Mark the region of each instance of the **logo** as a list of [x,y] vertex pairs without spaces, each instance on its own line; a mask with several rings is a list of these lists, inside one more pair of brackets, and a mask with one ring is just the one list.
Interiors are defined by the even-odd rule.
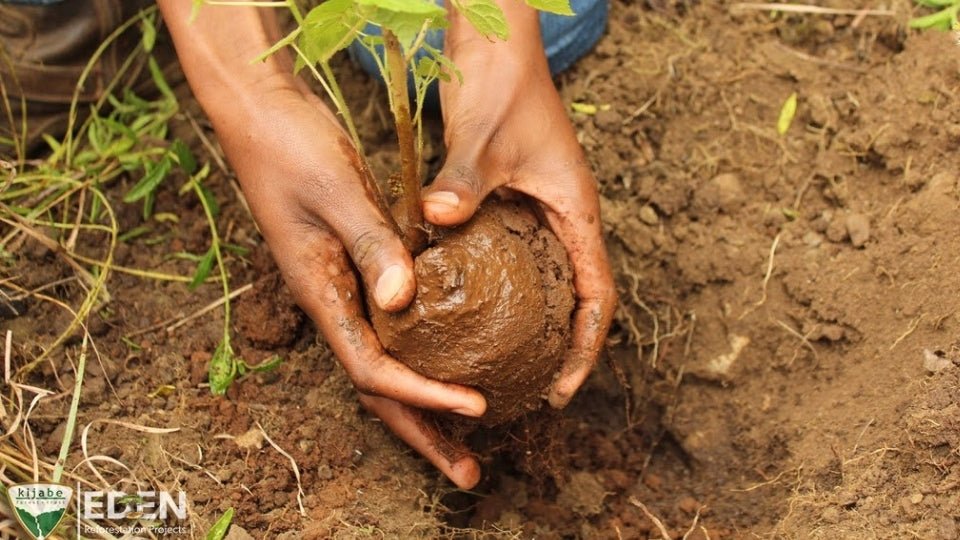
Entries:
[[28,533],[36,540],[42,540],[49,537],[61,523],[64,517],[71,500],[73,489],[65,485],[46,483],[36,483],[34,484],[19,484],[11,486],[8,490],[8,498],[17,519],[24,529]]

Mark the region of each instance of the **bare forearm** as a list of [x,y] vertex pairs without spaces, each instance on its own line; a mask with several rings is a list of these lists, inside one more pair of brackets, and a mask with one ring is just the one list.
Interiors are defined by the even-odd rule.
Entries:
[[[490,39],[480,35],[463,15],[457,12],[449,2],[450,26],[446,35],[445,52],[458,66],[471,69],[470,65],[459,66],[458,57],[471,56],[476,52],[488,57],[502,66],[503,62],[518,61],[528,62],[542,58],[545,66],[546,59],[543,49],[538,12],[521,1],[515,0],[495,0],[503,11],[509,30],[509,38],[506,42],[495,38]],[[464,72],[465,80],[468,74]]]
[[181,65],[200,104],[215,123],[221,116],[226,115],[268,91],[286,87],[297,88],[299,84],[293,74],[292,64],[286,51],[281,51],[262,62],[251,64],[253,60],[269,48],[279,36],[279,30],[273,10],[242,6],[220,6],[210,5],[201,7],[195,19],[191,21],[193,2],[189,0],[158,0],[158,4],[175,45]]

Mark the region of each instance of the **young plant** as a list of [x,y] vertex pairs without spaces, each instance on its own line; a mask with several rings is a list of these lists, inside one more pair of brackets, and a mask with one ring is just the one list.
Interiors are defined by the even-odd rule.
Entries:
[[[463,78],[452,61],[429,43],[428,34],[448,27],[448,11],[431,0],[327,0],[303,15],[293,0],[257,3],[262,6],[288,7],[296,24],[293,30],[252,62],[257,62],[285,47],[293,49],[296,70],[308,69],[319,82],[342,117],[361,160],[361,178],[387,218],[391,219],[407,250],[420,262],[444,250],[427,248],[427,235],[421,207],[423,128],[422,118],[429,88],[439,80],[449,81]],[[464,301],[450,317],[463,317],[476,331],[471,336],[488,335],[492,341],[504,341],[504,349],[484,348],[476,358],[441,373],[429,367],[428,357],[438,354],[458,323],[433,319],[415,306],[451,305],[448,299],[418,293],[411,306],[391,319],[373,303],[368,303],[370,323],[389,352],[409,365],[415,355],[424,376],[483,388],[495,397],[484,420],[491,424],[507,420],[540,403],[539,396],[555,373],[564,350],[574,299],[566,253],[555,238],[533,243],[539,223],[532,217],[525,241],[517,228],[512,233],[495,213],[506,208],[483,212],[458,229],[469,242],[476,242],[491,255],[472,253],[476,261],[451,261],[448,271],[461,272],[462,281],[476,288],[457,297]],[[355,43],[370,53],[386,87],[400,154],[400,173],[391,177],[385,190],[373,179],[351,113],[330,64],[334,55]],[[483,37],[503,39],[510,37],[505,15],[494,0],[449,0],[448,5],[459,12]],[[531,7],[572,15],[567,0],[525,0]],[[511,281],[512,285],[495,288],[477,286],[488,274],[498,276],[498,282]],[[196,0],[196,5],[236,5],[236,1]],[[404,337],[391,334],[393,325],[404,326]],[[437,244],[456,242],[440,231]],[[557,292],[557,298],[547,306],[547,289]],[[501,340],[504,327],[511,327],[511,339]],[[512,369],[510,358],[525,366],[522,370]],[[520,313],[538,313],[542,316],[523,318]],[[480,373],[491,375],[485,380],[473,380]],[[436,286],[432,290],[450,292],[451,288]],[[425,346],[424,355],[409,351]],[[511,371],[511,376],[499,376],[503,369]],[[410,337],[422,330],[429,336]],[[418,283],[427,282],[426,276],[418,275]],[[502,253],[510,253],[512,257],[497,258]],[[410,315],[409,324],[399,320]],[[524,328],[514,332],[513,323]]]
[[[454,64],[437,49],[426,42],[427,34],[448,27],[448,10],[431,0],[327,0],[303,15],[294,0],[267,3],[289,8],[296,23],[294,30],[254,61],[259,61],[284,47],[291,47],[296,56],[296,70],[308,68],[323,87],[341,116],[364,163],[366,159],[353,119],[330,65],[332,57],[355,42],[371,53],[386,87],[396,132],[401,166],[400,174],[389,179],[388,189],[392,204],[388,210],[379,185],[370,178],[365,178],[373,193],[377,193],[386,216],[393,218],[402,234],[405,246],[413,255],[422,251],[426,244],[420,201],[423,138],[422,115],[429,87],[439,80],[449,81],[453,75],[463,82],[461,75]],[[482,36],[509,39],[509,29],[503,12],[493,0],[451,0],[449,5],[463,15]],[[533,8],[563,15],[573,15],[568,0],[523,0]],[[233,1],[195,0],[195,9],[203,5],[231,5]],[[412,92],[408,85],[408,75],[413,84]]]
[[221,339],[210,360],[208,371],[208,378],[212,393],[220,395],[224,394],[236,377],[241,376],[250,371],[268,371],[278,366],[282,360],[278,355],[260,365],[250,365],[235,354],[230,341],[230,320],[231,314],[230,293],[227,269],[223,259],[223,246],[218,232],[216,218],[220,210],[212,194],[202,183],[209,172],[209,166],[205,166],[199,171],[188,170],[191,179],[181,188],[181,193],[192,190],[200,201],[207,220],[211,236],[211,246],[199,262],[197,271],[191,284],[191,288],[198,286],[205,281],[216,262],[223,293],[223,330]]
[[960,12],[960,0],[914,0],[919,5],[925,7],[937,9],[938,11],[927,15],[914,18],[910,20],[908,24],[911,28],[924,29],[930,29],[930,28],[942,30],[958,29],[958,12]]

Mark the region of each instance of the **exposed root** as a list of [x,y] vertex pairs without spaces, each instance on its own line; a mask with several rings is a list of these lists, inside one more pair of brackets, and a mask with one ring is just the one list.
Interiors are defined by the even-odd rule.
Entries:
[[924,316],[927,314],[922,313],[912,320],[905,331],[896,339],[890,347],[889,350],[892,351],[896,346],[910,335],[916,330]]
[[661,520],[651,513],[645,505],[636,498],[631,496],[628,501],[632,505],[640,509],[644,514],[658,529],[664,540],[672,540],[672,537]]
[[776,320],[775,322],[786,331],[799,339],[801,343],[790,360],[784,364],[787,367],[791,366],[798,356],[800,347],[807,347],[813,354],[815,363],[819,365],[819,360],[818,353],[815,347],[810,343],[809,338],[812,335],[813,331],[809,332],[805,335],[794,329],[786,323],[780,320]]
[[[664,540],[674,540],[662,521],[653,514],[650,511],[644,504],[634,497],[631,496],[628,501],[632,505],[640,509],[644,514],[654,525],[658,530]],[[698,527],[701,513],[703,509],[701,506],[697,511],[690,526],[682,537],[682,540],[688,540],[692,534],[696,532]],[[705,527],[700,526],[699,530],[707,540],[711,540],[709,534]]]
[[272,440],[258,421],[257,426],[261,432],[265,440],[278,452],[289,460],[292,466],[298,489],[297,496],[298,505],[301,517],[305,517],[307,515],[303,506],[303,500],[304,492],[301,480],[301,476],[299,468],[295,459]]
[[774,258],[780,239],[782,233],[778,233],[775,237],[771,245],[769,252],[766,271],[762,281],[761,298],[741,314],[738,320],[742,320],[748,315],[763,305],[767,299],[767,288],[774,266]]

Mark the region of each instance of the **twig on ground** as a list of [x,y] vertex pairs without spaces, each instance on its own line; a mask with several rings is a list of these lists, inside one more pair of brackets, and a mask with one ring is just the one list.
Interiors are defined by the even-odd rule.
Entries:
[[[807,347],[813,354],[815,362],[819,363],[818,352],[810,342],[809,338],[813,331],[809,332],[805,335],[794,329],[784,322],[780,320],[776,320],[775,322],[786,331],[797,338],[801,341],[801,345]],[[796,358],[797,354],[795,353],[793,357],[786,365],[790,366]]]
[[664,540],[673,540],[672,537],[660,519],[653,515],[644,504],[634,497],[631,496],[627,502],[640,509],[645,515],[658,529]]
[[738,488],[731,488],[730,491],[740,493],[750,492],[769,485],[772,485],[779,482],[779,481],[789,470],[785,470],[780,472],[777,476],[770,480],[756,484],[747,488],[740,489]]
[[915,331],[919,325],[921,321],[926,314],[922,313],[912,320],[908,327],[906,331],[897,338],[890,347],[889,350],[891,351],[902,341]]
[[145,433],[156,434],[166,434],[176,432],[181,428],[155,428],[123,421],[115,420],[103,418],[93,420],[84,427],[81,436],[81,448],[84,459],[77,467],[85,463],[103,484],[110,485],[110,483],[102,476],[97,468],[93,466],[93,461],[104,461],[118,466],[132,473],[129,467],[116,459],[105,456],[92,456],[89,454],[88,441],[89,431],[92,426],[97,423],[101,423],[119,426]]
[[775,43],[776,48],[780,49],[800,59],[817,65],[849,71],[862,74],[867,73],[868,69],[859,66],[837,62],[815,57],[782,44],[783,43]]
[[227,299],[232,300],[251,289],[254,284],[250,283],[231,291],[228,297],[222,297],[193,313],[185,317],[173,317],[155,324],[132,332],[125,336],[130,338],[155,331],[164,328],[167,333],[171,333],[178,328],[199,317],[207,313],[220,307]]
[[303,518],[307,515],[303,506],[302,498],[304,494],[304,491],[302,486],[300,470],[294,458],[274,442],[269,436],[259,422],[257,422],[257,426],[261,432],[265,440],[276,450],[290,461],[292,466],[298,489],[297,498],[300,513]]
[[[5,336],[4,355],[4,382],[8,384],[10,383],[11,367],[12,336],[12,330],[8,329]],[[0,420],[5,416],[3,413],[5,409],[0,408]],[[2,402],[0,402],[0,407],[2,407]]]
[[[691,535],[695,532],[698,524],[701,513],[704,507],[700,506],[697,510],[692,523],[690,527],[687,531],[682,538],[682,540],[688,540]],[[700,529],[704,536],[706,540],[710,540],[710,536],[705,527],[701,526]]]
[[221,306],[228,301],[232,300],[252,288],[253,284],[251,283],[231,291],[228,295],[222,297],[194,313],[171,325],[166,328],[166,332],[170,333],[181,326]]
[[782,233],[778,233],[774,239],[770,247],[766,271],[762,283],[762,294],[760,300],[759,300],[741,314],[738,320],[742,320],[746,316],[754,311],[765,303],[767,299],[767,288],[774,266],[774,258],[780,239]]
[[851,452],[852,455],[856,455],[859,445],[868,428],[875,423],[875,418],[871,418],[866,424],[861,431],[858,436],[853,448]]
[[730,11],[747,10],[774,11],[823,15],[843,15],[866,16],[893,16],[897,13],[891,10],[875,9],[854,9],[832,8],[811,5],[795,4],[773,3],[739,3],[731,6]]

